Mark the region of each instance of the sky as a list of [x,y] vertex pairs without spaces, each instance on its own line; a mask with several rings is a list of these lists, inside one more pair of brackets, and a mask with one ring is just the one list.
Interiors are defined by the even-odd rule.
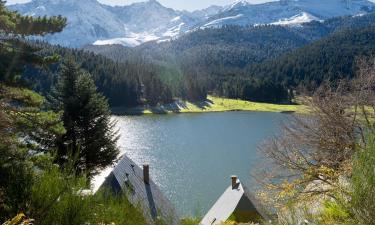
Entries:
[[[158,0],[160,3],[167,7],[168,7],[180,10],[187,10],[191,11],[199,9],[207,8],[208,6],[215,5],[220,5],[222,6],[227,5],[235,1],[236,0]],[[99,2],[110,5],[127,5],[136,2],[140,2],[145,1],[147,0],[98,0]],[[30,1],[31,0],[7,0],[8,5],[9,4],[22,3]],[[271,0],[247,0],[250,2],[255,4],[259,3],[263,3],[269,1],[273,1]],[[371,0],[369,1],[375,2],[375,0]],[[325,1],[323,0],[317,0],[320,1]]]
[[[181,10],[188,10],[190,11],[198,9],[202,9],[212,5],[227,5],[235,1],[233,0],[158,0],[159,2],[165,6],[176,9]],[[97,0],[100,2],[105,4],[114,5],[127,5],[136,2],[146,1],[144,0]],[[9,4],[22,3],[30,1],[31,0],[7,0],[8,5]],[[256,3],[260,3],[268,1],[266,0],[249,0],[249,2]]]

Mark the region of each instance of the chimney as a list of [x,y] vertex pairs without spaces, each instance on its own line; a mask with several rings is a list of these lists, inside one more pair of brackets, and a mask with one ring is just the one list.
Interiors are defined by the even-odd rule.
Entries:
[[237,176],[233,175],[232,177],[231,175],[231,179],[232,189],[237,189]]
[[145,165],[143,165],[143,178],[145,183],[148,184],[149,184],[149,165],[147,164]]

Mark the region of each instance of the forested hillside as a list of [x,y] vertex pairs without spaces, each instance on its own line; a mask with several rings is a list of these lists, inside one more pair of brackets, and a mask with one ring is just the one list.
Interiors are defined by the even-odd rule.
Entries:
[[183,59],[193,55],[199,63],[208,67],[212,65],[220,65],[226,67],[242,67],[250,63],[259,62],[266,59],[273,58],[326,36],[332,33],[343,30],[364,27],[375,22],[375,13],[370,13],[365,15],[352,17],[352,16],[334,18],[321,22],[315,21],[298,26],[278,26],[274,25],[252,26],[245,27],[241,26],[225,26],[221,28],[216,28],[198,29],[169,42],[149,42],[132,49],[109,46],[88,46],[86,49],[108,56],[116,60],[120,61],[131,52],[135,52],[155,60],[164,60],[170,57],[182,57],[181,61],[187,63]]
[[[334,78],[352,76],[354,70],[352,58],[374,54],[374,50],[371,46],[372,34],[372,28],[367,28],[370,24],[375,23],[375,12],[363,16],[334,18],[323,22],[312,22],[295,27],[269,25],[252,27],[226,26],[218,29],[212,28],[197,30],[172,41],[159,43],[150,42],[135,48],[124,47],[119,45],[99,46],[86,46],[84,50],[72,49],[36,42],[32,45],[42,50],[38,53],[44,56],[55,54],[61,59],[71,57],[78,63],[81,68],[92,74],[98,90],[107,97],[111,106],[122,106],[129,107],[146,104],[154,105],[172,102],[175,97],[195,101],[205,100],[208,93],[225,97],[264,102],[281,103],[290,102],[294,88],[300,84],[304,84],[313,87],[321,82],[325,77]],[[23,77],[34,90],[47,95],[57,80],[57,73],[63,60],[48,67],[38,68],[28,65]],[[342,46],[342,52],[335,51],[338,46]]]
[[154,104],[172,101],[172,96],[167,85],[163,84],[159,77],[159,68],[148,62],[140,58],[132,57],[127,57],[127,60],[120,62],[116,62],[106,57],[82,50],[73,49],[36,42],[31,45],[40,49],[39,54],[43,56],[54,54],[60,58],[58,62],[46,68],[35,67],[30,64],[24,73],[23,77],[28,84],[35,90],[46,95],[51,91],[51,87],[55,84],[58,78],[58,72],[64,59],[70,58],[77,62],[80,68],[88,72],[92,75],[98,90],[108,98],[111,106],[124,106],[128,107],[143,104]]
[[285,85],[294,87],[300,84],[313,88],[317,86],[323,81],[328,79],[334,81],[343,78],[350,78],[354,76],[356,72],[356,63],[359,58],[372,57],[375,53],[375,26],[371,25],[367,27],[339,32],[333,35],[323,39],[276,59],[267,61],[263,63],[250,65],[247,69],[247,74],[252,77],[268,77],[279,83],[284,83]]
[[[322,45],[320,39],[327,37],[332,43],[344,32],[351,33],[353,29],[360,29],[375,23],[375,12],[364,15],[333,18],[322,22],[315,21],[298,26],[279,26],[271,25],[250,27],[232,26],[226,26],[219,28],[199,29],[169,42],[150,42],[132,49],[116,45],[108,46],[87,46],[86,49],[106,56],[118,62],[123,62],[129,58],[141,58],[159,67],[159,76],[169,87],[173,96],[184,96],[189,99],[198,100],[202,99],[209,93],[226,97],[267,102],[288,102],[292,98],[291,89],[302,82],[309,85],[301,78],[293,78],[294,82],[290,82],[290,74],[284,72],[286,66],[294,67],[286,61],[293,59],[284,55],[295,51],[299,52],[304,50],[296,50],[312,44],[316,50]],[[323,71],[310,70],[305,66],[306,71],[294,69],[300,77],[311,77],[317,73],[321,73],[330,70],[340,73],[344,76],[352,74],[353,70],[348,74],[347,65],[350,59],[365,52],[372,53],[373,49],[362,49],[367,47],[363,42],[357,45],[354,39],[352,42],[346,42],[347,54],[353,55],[346,60],[336,60],[334,67],[329,68],[322,63],[327,61],[326,56],[314,55],[315,63],[304,62],[310,66],[325,68]],[[189,96],[189,90],[194,89],[197,96]],[[305,50],[307,54],[314,54],[315,51]],[[296,58],[300,58],[304,53],[300,53]],[[315,80],[318,84],[321,79]],[[285,60],[279,64],[279,60]]]

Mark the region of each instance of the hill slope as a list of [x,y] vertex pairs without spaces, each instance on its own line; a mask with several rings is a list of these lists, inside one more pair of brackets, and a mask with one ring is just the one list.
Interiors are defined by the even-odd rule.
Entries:
[[364,28],[360,28],[356,29],[339,32],[302,48],[273,60],[269,60],[259,64],[250,65],[247,69],[247,74],[253,77],[268,77],[278,82],[282,82],[289,86],[295,86],[299,84],[304,84],[310,87],[313,87],[321,83],[324,79],[336,80],[343,77],[353,77],[356,71],[356,60],[360,58],[367,58],[375,56],[375,25],[371,25]]

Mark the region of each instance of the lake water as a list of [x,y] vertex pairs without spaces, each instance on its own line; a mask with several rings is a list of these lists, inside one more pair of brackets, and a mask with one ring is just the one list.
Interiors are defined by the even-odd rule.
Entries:
[[[119,143],[122,153],[125,153],[139,165],[150,164],[151,177],[160,187],[165,194],[172,202],[181,215],[204,215],[230,184],[230,176],[235,175],[251,189],[255,184],[251,181],[250,172],[260,164],[261,154],[257,151],[257,147],[270,136],[277,134],[281,122],[287,120],[289,116],[281,113],[249,112],[226,112],[222,113],[182,114],[166,115],[113,117],[118,121],[118,126],[121,136]],[[110,171],[106,170],[95,181],[97,186]]]

